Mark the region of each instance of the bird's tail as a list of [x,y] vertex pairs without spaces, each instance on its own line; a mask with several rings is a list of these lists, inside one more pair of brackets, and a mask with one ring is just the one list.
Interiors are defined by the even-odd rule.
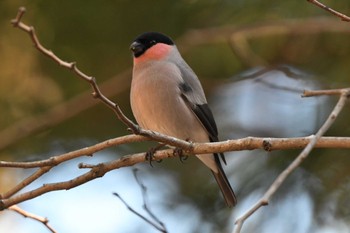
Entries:
[[217,165],[218,171],[217,173],[213,171],[212,172],[217,182],[222,193],[226,203],[229,206],[227,207],[232,207],[236,205],[237,201],[236,197],[232,188],[228,180],[220,162],[219,157],[216,153],[215,156],[215,160]]

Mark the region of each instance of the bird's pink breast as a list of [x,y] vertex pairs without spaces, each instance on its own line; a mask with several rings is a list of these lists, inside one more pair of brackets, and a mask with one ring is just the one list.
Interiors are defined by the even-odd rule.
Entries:
[[139,57],[133,59],[135,64],[147,61],[154,60],[160,60],[165,58],[170,52],[172,48],[172,46],[170,45],[159,43],[155,45],[146,50],[146,52]]

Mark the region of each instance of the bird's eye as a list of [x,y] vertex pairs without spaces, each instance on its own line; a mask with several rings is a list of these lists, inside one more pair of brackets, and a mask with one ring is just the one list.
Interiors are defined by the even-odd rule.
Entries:
[[150,42],[151,46],[152,45],[156,44],[156,42],[157,41],[153,40],[151,41]]

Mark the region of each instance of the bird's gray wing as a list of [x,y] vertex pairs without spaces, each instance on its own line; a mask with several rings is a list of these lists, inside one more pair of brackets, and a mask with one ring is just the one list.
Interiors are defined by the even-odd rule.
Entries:
[[[218,142],[218,133],[217,126],[212,113],[206,101],[205,95],[203,90],[197,77],[194,73],[188,66],[186,70],[181,72],[184,82],[180,83],[179,86],[181,93],[182,98],[195,114],[208,133],[211,142]],[[220,156],[226,165],[226,161],[223,153],[220,153]],[[188,76],[191,75],[192,77]]]
[[[204,92],[200,83],[197,77],[190,67],[184,62],[180,65],[181,75],[184,81],[178,85],[181,92],[181,96],[186,104],[193,112],[199,120],[208,133],[209,138],[212,143],[218,141],[218,132],[215,120],[213,115],[207,103]],[[233,190],[227,178],[220,162],[220,157],[223,161],[226,165],[226,161],[223,153],[217,154],[219,153],[214,153],[214,157],[218,172],[212,172],[221,190],[226,201],[227,205],[231,207],[235,205],[237,201]]]

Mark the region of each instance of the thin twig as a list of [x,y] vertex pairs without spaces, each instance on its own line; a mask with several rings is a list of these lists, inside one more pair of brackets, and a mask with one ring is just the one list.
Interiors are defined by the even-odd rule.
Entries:
[[12,205],[14,206],[9,207],[9,211],[10,210],[14,211],[22,215],[23,217],[30,218],[39,222],[40,222],[45,225],[45,227],[53,233],[57,233],[57,231],[52,228],[48,223],[49,223],[49,221],[48,219],[34,214],[26,211],[22,209],[16,205]]
[[342,20],[345,21],[350,22],[350,17],[331,8],[323,4],[316,0],[306,0],[309,2],[325,10],[338,17]]
[[340,97],[338,102],[334,108],[325,122],[318,131],[311,139],[309,143],[292,163],[278,176],[265,193],[262,198],[259,199],[257,203],[256,203],[249,209],[238,218],[235,223],[237,225],[234,229],[234,233],[240,233],[243,225],[246,220],[262,206],[268,205],[269,201],[274,194],[280,187],[288,176],[305,160],[320,138],[330,127],[333,123],[343,108],[348,98],[350,93],[349,89],[345,89],[340,92],[339,91]]
[[346,95],[346,92],[349,92],[350,88],[341,88],[343,89],[339,89],[321,90],[305,90],[302,96],[303,97],[308,97],[324,95],[338,95],[338,96],[345,92]]
[[147,202],[147,189],[146,187],[141,181],[138,177],[137,174],[138,169],[133,169],[133,174],[139,186],[140,186],[143,199],[143,206],[144,210],[148,213],[152,220],[144,216],[140,213],[133,209],[118,193],[112,193],[120,199],[127,208],[130,211],[158,230],[159,231],[164,233],[168,232],[165,226],[152,212],[149,208]]
[[144,210],[148,213],[151,218],[159,224],[165,233],[167,232],[167,230],[165,224],[157,218],[155,214],[150,210],[147,199],[147,189],[145,185],[142,182],[137,175],[138,169],[134,168],[136,169],[133,169],[133,172],[135,179],[139,185],[141,189],[143,200],[143,206]]
[[165,231],[158,226],[156,225],[150,220],[141,214],[139,213],[135,210],[129,205],[128,204],[118,193],[113,193],[113,195],[114,195],[120,199],[129,211],[130,211],[142,219],[161,232],[167,233],[165,232],[167,231]]

